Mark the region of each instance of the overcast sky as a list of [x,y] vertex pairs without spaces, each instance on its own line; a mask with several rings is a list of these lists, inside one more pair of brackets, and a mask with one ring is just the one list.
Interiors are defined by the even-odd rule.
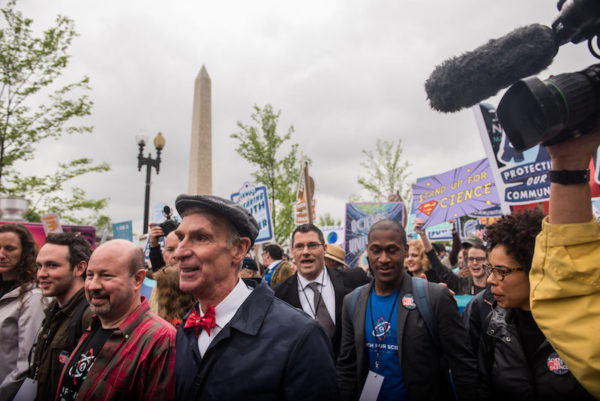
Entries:
[[[94,126],[93,134],[43,142],[35,161],[20,166],[25,172],[38,173],[53,171],[58,161],[84,156],[111,163],[112,172],[87,176],[75,183],[93,197],[110,197],[109,216],[116,222],[133,219],[135,232],[141,232],[145,173],[137,171],[135,135],[144,129],[152,139],[159,130],[166,139],[160,175],[152,174],[151,205],[162,200],[172,205],[176,196],[187,191],[188,167],[194,81],[203,63],[212,79],[213,193],[227,198],[250,178],[251,167],[237,156],[231,133],[238,131],[236,121],[250,122],[251,106],[269,104],[282,111],[279,128],[283,134],[291,124],[296,129],[293,139],[312,160],[311,174],[316,184],[317,214],[328,212],[342,220],[348,196],[361,192],[356,179],[361,173],[362,150],[374,148],[375,139],[394,140],[402,137],[405,158],[411,163],[411,179],[442,172],[485,157],[472,110],[467,109],[454,114],[442,114],[429,109],[423,84],[435,66],[448,58],[474,48],[517,27],[537,22],[549,25],[558,14],[555,0],[408,0],[200,1],[160,1],[19,0],[17,6],[42,30],[52,25],[57,13],[73,18],[78,36],[73,42],[66,80],[90,77],[94,110],[87,123]],[[562,46],[552,65],[544,74],[575,71],[594,63],[585,44]],[[498,97],[489,100],[496,105]]]

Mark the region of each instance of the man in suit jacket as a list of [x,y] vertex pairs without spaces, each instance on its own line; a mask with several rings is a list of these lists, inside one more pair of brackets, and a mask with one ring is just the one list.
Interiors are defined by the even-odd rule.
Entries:
[[[297,268],[297,272],[274,288],[275,296],[295,307],[303,310],[322,324],[331,339],[335,357],[338,355],[341,341],[341,315],[344,296],[357,287],[366,284],[369,280],[362,269],[352,268],[341,271],[325,266],[325,256],[327,248],[323,234],[319,228],[312,224],[304,224],[297,227],[292,235],[292,254]],[[311,287],[316,288],[316,292]]]

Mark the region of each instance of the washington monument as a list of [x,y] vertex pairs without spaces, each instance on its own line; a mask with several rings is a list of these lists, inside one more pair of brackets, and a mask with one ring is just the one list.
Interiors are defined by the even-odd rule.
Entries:
[[188,194],[212,194],[212,142],[211,138],[212,134],[211,121],[211,80],[204,65],[203,65],[195,80],[190,152]]

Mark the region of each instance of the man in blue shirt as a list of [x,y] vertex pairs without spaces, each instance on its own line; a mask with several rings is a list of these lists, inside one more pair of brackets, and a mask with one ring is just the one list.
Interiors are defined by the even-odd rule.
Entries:
[[404,270],[403,263],[407,250],[404,228],[397,222],[390,220],[382,220],[371,227],[368,238],[367,252],[370,267],[374,280],[371,284],[359,288],[345,297],[342,315],[342,340],[340,353],[337,363],[338,384],[343,400],[357,400],[362,393],[378,400],[441,400],[454,399],[454,392],[460,400],[477,399],[477,378],[476,361],[467,341],[467,333],[461,322],[456,303],[447,288],[437,284],[426,283],[429,296],[427,304],[431,310],[432,320],[437,328],[435,340],[418,308],[411,278]]

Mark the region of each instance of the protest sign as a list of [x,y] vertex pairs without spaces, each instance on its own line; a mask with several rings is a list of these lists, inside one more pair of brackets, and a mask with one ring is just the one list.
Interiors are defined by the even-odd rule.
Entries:
[[325,242],[328,244],[334,244],[338,245],[343,246],[344,242],[344,226],[324,226],[320,227],[322,232],[324,236]]
[[504,132],[497,117],[495,108],[488,104],[481,103],[473,108],[486,154],[490,162],[492,171],[498,187],[498,191],[501,195],[501,206],[504,215],[510,213],[511,207],[518,205],[538,204],[540,202],[546,202],[549,198],[550,184],[547,178],[547,173],[551,167],[550,157],[545,147],[539,145],[522,152],[514,149]]
[[[306,162],[304,167],[301,171],[297,192],[297,202],[295,205],[295,224],[297,225],[314,222],[316,218],[315,209],[315,201],[313,198],[315,184],[313,178],[308,173],[308,166]],[[307,205],[309,202],[311,206],[310,211]]]
[[273,230],[273,225],[270,211],[266,186],[256,186],[248,182],[245,182],[238,192],[231,194],[230,199],[234,202],[239,204],[249,211],[258,223],[259,229],[259,233],[255,242],[260,243],[271,241],[274,237]]
[[600,221],[600,198],[592,198],[592,207],[593,213],[597,221]]
[[[427,228],[426,233],[427,231],[428,238],[432,241],[443,241],[452,240],[452,222],[443,222]],[[408,222],[406,228],[407,240],[417,239],[419,238],[418,234],[414,230],[414,224],[416,216],[414,213],[411,213],[408,218]]]
[[117,223],[113,223],[112,227],[113,229],[113,239],[124,239],[129,241],[133,241],[132,220]]
[[412,209],[418,218],[424,220],[426,228],[479,210],[483,210],[495,207],[500,203],[494,180],[491,174],[488,159],[483,159],[438,175],[422,178],[413,185],[413,198]]
[[44,231],[46,236],[52,233],[62,233],[63,231],[62,227],[59,220],[58,215],[53,213],[49,213],[42,216],[41,215],[41,219],[43,226]]
[[367,239],[369,230],[372,225],[378,221],[385,219],[389,219],[397,221],[402,225],[404,218],[404,210],[402,202],[388,202],[386,203],[346,203],[346,210],[345,237],[345,245],[346,255],[345,262],[350,267],[360,267],[364,268],[367,266],[366,255]]

